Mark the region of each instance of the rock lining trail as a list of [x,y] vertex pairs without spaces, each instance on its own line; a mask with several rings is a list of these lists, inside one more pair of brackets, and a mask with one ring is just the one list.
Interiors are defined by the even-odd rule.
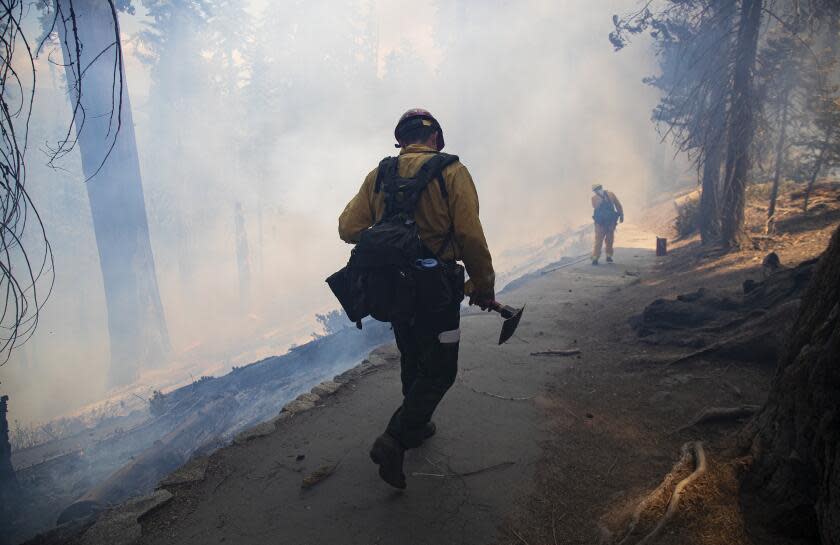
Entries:
[[[301,398],[281,417],[240,435],[234,443],[204,460],[205,470],[187,482],[165,486],[174,496],[167,504],[142,517],[142,543],[204,544],[209,543],[381,543],[490,543],[497,539],[501,522],[533,489],[535,470],[547,431],[540,405],[548,384],[564,369],[587,366],[586,344],[598,341],[596,332],[576,330],[576,313],[590,313],[605,297],[616,298],[598,287],[608,282],[619,290],[639,280],[623,273],[628,268],[645,272],[654,262],[652,250],[618,249],[617,264],[594,267],[585,262],[544,275],[505,293],[506,304],[529,305],[516,336],[502,346],[495,345],[501,321],[492,314],[469,312],[463,317],[459,378],[435,415],[439,434],[406,455],[407,491],[399,492],[382,483],[368,457],[368,447],[385,426],[400,397],[398,355],[393,345],[376,350],[365,365],[335,379],[346,384],[329,395],[313,402]],[[547,352],[569,346],[582,352],[564,357],[530,357],[531,352]],[[325,474],[310,486],[300,487],[303,480],[319,472]]]

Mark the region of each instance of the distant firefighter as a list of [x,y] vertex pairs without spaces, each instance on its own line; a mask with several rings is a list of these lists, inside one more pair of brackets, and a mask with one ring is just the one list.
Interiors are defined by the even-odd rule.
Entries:
[[601,254],[602,244],[606,243],[606,262],[613,263],[615,229],[618,222],[623,223],[624,219],[623,207],[617,197],[613,192],[604,189],[601,184],[593,184],[592,189],[594,193],[591,200],[594,211],[593,216],[595,232],[595,237],[592,256],[592,265],[598,265]]

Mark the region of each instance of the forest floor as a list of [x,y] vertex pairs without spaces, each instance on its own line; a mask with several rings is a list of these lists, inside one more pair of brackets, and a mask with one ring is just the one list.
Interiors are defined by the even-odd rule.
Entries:
[[[294,411],[179,471],[149,507],[140,508],[139,528],[134,515],[105,517],[86,533],[65,542],[155,544],[159,543],[420,544],[468,543],[547,544],[639,543],[662,515],[676,483],[693,472],[696,458],[681,456],[681,447],[690,441],[701,441],[709,469],[687,487],[677,513],[658,536],[657,543],[736,544],[788,543],[767,535],[744,515],[738,488],[739,462],[729,456],[738,419],[690,425],[702,411],[711,407],[746,408],[762,404],[776,365],[759,346],[745,351],[715,349],[689,328],[641,336],[636,316],[650,316],[651,302],[665,298],[667,309],[681,293],[685,302],[712,300],[729,320],[739,308],[745,280],[761,281],[769,275],[761,260],[775,250],[784,270],[820,254],[840,219],[839,186],[823,186],[809,215],[798,213],[796,195],[784,190],[776,236],[762,237],[761,206],[750,206],[747,216],[757,247],[734,254],[708,252],[695,237],[673,244],[668,257],[654,256],[654,235],[668,230],[661,214],[648,214],[659,223],[618,228],[616,263],[593,267],[586,261],[534,276],[499,296],[509,305],[528,305],[516,336],[503,346],[495,345],[501,323],[495,315],[473,312],[463,316],[459,378],[435,414],[439,434],[406,455],[407,491],[396,491],[380,481],[367,451],[400,401],[398,356],[393,346],[377,349],[363,366],[341,377],[344,386],[298,413]],[[773,312],[755,313],[703,331],[721,337]],[[633,530],[628,532],[637,506],[647,497]],[[534,355],[538,352],[580,350],[577,354]],[[784,320],[772,332],[783,339]],[[713,310],[705,322],[719,318]]]

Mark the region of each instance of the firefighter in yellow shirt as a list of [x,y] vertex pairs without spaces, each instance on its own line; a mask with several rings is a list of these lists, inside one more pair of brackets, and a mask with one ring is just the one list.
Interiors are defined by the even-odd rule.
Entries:
[[[415,448],[436,432],[431,418],[437,406],[456,378],[460,331],[459,327],[460,305],[465,292],[470,298],[470,303],[487,309],[494,300],[494,272],[491,257],[479,217],[479,203],[475,185],[466,167],[453,156],[437,157],[445,165],[419,195],[413,213],[420,239],[431,255],[448,267],[461,271],[455,278],[450,298],[443,311],[428,315],[420,314],[405,323],[392,323],[396,342],[401,354],[402,403],[392,416],[384,433],[376,439],[370,453],[384,481],[398,488],[406,487],[403,464],[404,449]],[[392,164],[390,176],[410,178],[418,175],[424,164],[438,156],[444,146],[443,132],[437,120],[427,110],[415,109],[404,113],[396,126],[395,137],[401,150],[396,163],[384,161],[381,165]],[[382,219],[387,207],[381,171],[378,167],[368,174],[358,193],[347,205],[339,219],[339,235],[346,243],[358,243],[362,233]],[[463,262],[470,278],[464,286],[463,271],[457,261]]]
[[623,207],[617,197],[613,192],[604,189],[601,184],[593,184],[592,189],[594,193],[591,200],[592,206],[594,211],[593,215],[595,235],[594,245],[592,255],[592,265],[598,265],[601,254],[602,245],[605,244],[606,262],[613,263],[615,230],[618,222],[623,223],[624,219]]

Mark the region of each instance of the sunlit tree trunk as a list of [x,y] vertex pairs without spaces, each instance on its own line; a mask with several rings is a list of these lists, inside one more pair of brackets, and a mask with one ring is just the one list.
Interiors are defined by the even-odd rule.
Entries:
[[[124,384],[133,380],[140,366],[160,364],[170,351],[170,341],[160,298],[151,246],[128,89],[122,63],[115,67],[115,29],[110,4],[102,0],[74,0],[72,4],[81,48],[80,66],[85,70],[80,87],[74,87],[77,73],[70,58],[65,58],[71,103],[75,103],[80,88],[82,110],[77,116],[75,125],[81,159],[93,221],[107,305],[111,360],[110,384]],[[74,48],[74,37],[65,35],[73,27],[58,24],[60,38]],[[65,0],[56,0],[56,4],[69,16],[71,5]]]
[[762,17],[763,0],[742,0],[738,37],[737,38],[731,105],[727,135],[727,148],[725,174],[721,204],[721,241],[725,247],[740,248],[747,240],[744,224],[745,195],[747,179],[750,167],[750,150],[754,129],[754,98],[752,93],[754,68],[756,59],[757,44]]

